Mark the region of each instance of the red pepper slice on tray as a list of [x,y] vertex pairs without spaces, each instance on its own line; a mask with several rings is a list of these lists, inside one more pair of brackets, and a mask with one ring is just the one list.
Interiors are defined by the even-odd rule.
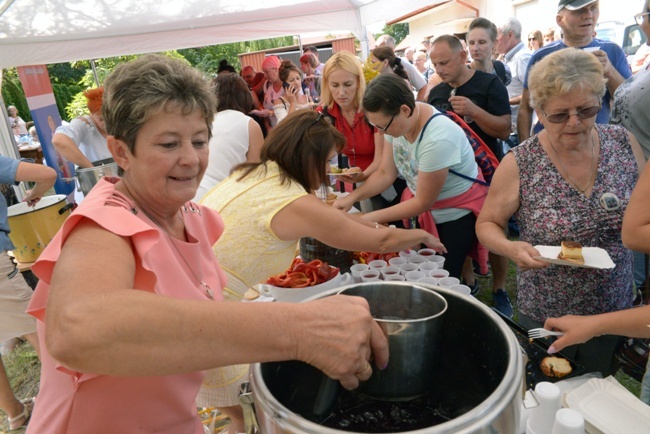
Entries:
[[288,269],[282,273],[268,278],[266,283],[276,286],[287,288],[300,288],[317,285],[325,282],[336,276],[339,272],[338,268],[329,266],[327,263],[317,259],[305,264],[300,258],[296,258]]

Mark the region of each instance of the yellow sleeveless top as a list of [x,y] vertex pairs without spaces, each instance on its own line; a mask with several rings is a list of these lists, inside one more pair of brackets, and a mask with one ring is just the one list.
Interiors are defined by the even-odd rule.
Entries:
[[271,161],[266,163],[266,173],[262,166],[238,182],[241,172],[233,174],[218,184],[205,195],[200,203],[217,211],[221,215],[226,229],[212,249],[229,279],[223,294],[226,299],[241,300],[250,286],[263,282],[269,277],[282,272],[290,265],[296,254],[298,240],[281,241],[271,230],[270,223],[275,214],[292,202],[308,193],[297,182],[281,185],[279,166]]

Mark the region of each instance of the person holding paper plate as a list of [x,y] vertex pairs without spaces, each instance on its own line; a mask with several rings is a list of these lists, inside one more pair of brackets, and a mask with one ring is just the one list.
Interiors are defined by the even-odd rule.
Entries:
[[[582,343],[601,335],[616,335],[639,338],[650,338],[650,305],[643,305],[632,309],[590,316],[578,316],[570,315],[559,318],[548,318],[544,325],[545,329],[562,331],[566,334],[555,341],[549,349],[549,353],[560,351],[569,346]],[[650,254],[650,203],[647,199],[650,194],[650,166],[646,166],[632,194],[624,217],[622,231],[622,239],[625,246],[640,252]],[[640,398],[645,403],[650,405],[650,361],[648,361],[642,383]]]
[[[532,105],[545,129],[524,142],[505,157],[496,172],[486,201],[477,222],[477,234],[481,242],[492,251],[510,258],[518,265],[519,273],[517,278],[519,322],[527,328],[540,327],[547,318],[568,315],[591,315],[631,308],[633,298],[632,277],[632,253],[621,243],[621,229],[623,214],[640,172],[645,163],[641,149],[635,137],[622,127],[594,123],[605,88],[602,65],[596,57],[581,50],[567,49],[549,55],[532,68],[529,79]],[[587,268],[552,264],[539,259],[541,255],[535,245],[559,246],[564,241],[578,241],[585,247],[597,247],[605,250],[616,266],[612,269]],[[619,339],[611,336],[602,336],[583,344],[567,349],[567,354],[586,367],[588,371],[599,371],[604,375],[612,374],[612,358]],[[508,219],[514,213],[522,231],[519,240],[509,240],[504,234]]]

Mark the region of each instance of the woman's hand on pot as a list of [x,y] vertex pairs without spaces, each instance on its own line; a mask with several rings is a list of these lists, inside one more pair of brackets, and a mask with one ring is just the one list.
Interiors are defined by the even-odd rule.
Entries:
[[370,314],[367,302],[364,298],[338,295],[304,304],[304,313],[309,316],[307,322],[297,324],[298,341],[297,358],[316,367],[332,378],[337,380],[347,389],[357,388],[360,381],[365,381],[371,376],[373,368],[369,369],[368,364],[372,354],[376,368],[383,369],[388,365],[388,343],[385,335]]
[[40,200],[42,197],[42,195],[35,194],[34,190],[29,190],[26,192],[27,194],[23,200],[23,202],[26,202],[30,207],[34,207]]

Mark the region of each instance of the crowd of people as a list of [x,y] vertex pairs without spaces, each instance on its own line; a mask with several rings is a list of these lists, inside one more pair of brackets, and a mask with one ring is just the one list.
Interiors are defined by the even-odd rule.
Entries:
[[[598,0],[559,0],[556,29],[529,32],[527,41],[516,17],[494,23],[483,16],[472,20],[467,35],[440,35],[420,43],[400,56],[390,35],[380,36],[365,65],[352,53],[338,51],[321,64],[316,47],[305,48],[298,65],[273,55],[265,58],[259,71],[247,64],[238,75],[226,61],[212,82],[184,62],[152,54],[118,66],[101,88],[86,93],[91,114],[55,131],[53,145],[66,159],[83,168],[108,155],[118,163],[121,178],[103,178],[63,226],[32,269],[40,280],[29,305],[10,305],[0,297],[0,308],[29,314],[16,317],[20,327],[2,325],[0,339],[24,337],[34,344],[42,361],[41,387],[37,402],[17,400],[0,370],[0,406],[9,416],[12,429],[30,422],[28,432],[121,432],[203,433],[195,405],[217,407],[230,418],[229,434],[244,432],[243,414],[237,398],[240,383],[246,380],[249,363],[298,359],[316,366],[350,390],[390,362],[386,340],[362,299],[340,296],[304,303],[239,303],[253,285],[291,265],[299,238],[312,237],[338,250],[392,252],[423,244],[446,256],[445,269],[479,293],[477,275],[492,273],[492,302],[503,315],[513,318],[514,306],[505,286],[510,261],[517,265],[516,318],[526,328],[545,326],[567,332],[549,350],[566,352],[590,372],[615,373],[614,355],[623,336],[650,337],[648,307],[632,308],[637,288],[647,277],[640,260],[650,249],[650,212],[646,199],[650,186],[650,169],[644,167],[650,152],[646,85],[650,76],[646,68],[633,75],[619,46],[593,37],[599,15]],[[612,269],[570,267],[542,261],[536,245],[558,246],[566,239],[606,250],[616,266]],[[38,200],[50,178],[23,163],[1,160],[7,171],[6,182],[28,179],[38,182],[28,201]],[[330,207],[314,193],[331,185],[330,162],[358,170],[339,177],[341,195]],[[501,164],[487,183],[475,145]],[[649,0],[636,19],[650,37]],[[94,134],[103,145],[85,148],[78,144],[92,142],[82,134]],[[645,377],[643,398],[650,404],[650,378]],[[368,63],[377,76],[366,83]],[[358,215],[346,212],[357,205],[364,212]]]

